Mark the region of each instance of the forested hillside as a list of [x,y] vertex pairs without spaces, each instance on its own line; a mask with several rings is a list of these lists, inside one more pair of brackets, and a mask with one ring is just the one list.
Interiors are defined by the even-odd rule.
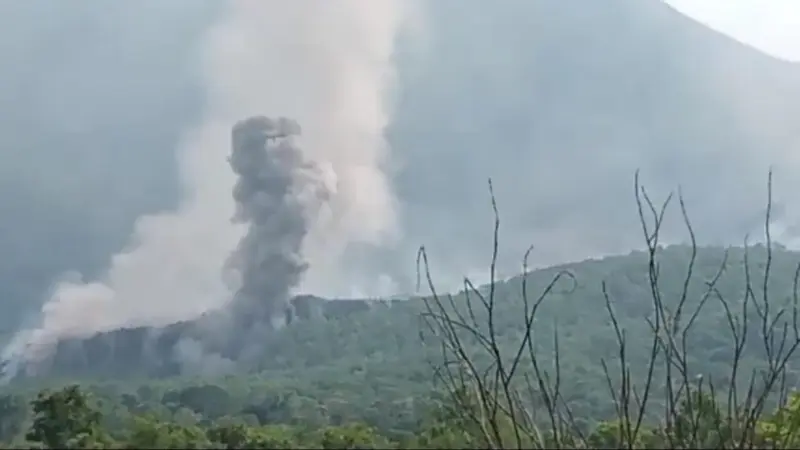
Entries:
[[[363,308],[352,307],[360,301],[330,301],[323,305],[323,313],[297,320],[262,343],[259,360],[253,367],[239,367],[238,371],[266,372],[271,379],[296,379],[299,372],[311,382],[333,378],[345,380],[351,376],[391,377],[383,381],[398,388],[411,386],[429,375],[428,359],[437,357],[438,348],[427,348],[420,336],[425,327],[420,317],[427,309],[423,298],[373,303],[365,299]],[[600,359],[615,359],[616,338],[606,306],[605,289],[620,324],[632,342],[647,342],[650,330],[646,320],[653,312],[645,251],[534,271],[526,279],[528,292],[538,296],[559,271],[569,271],[571,278],[563,277],[553,288],[537,312],[535,327],[538,351],[549,355],[553,350],[552,335],[558,330],[562,354],[562,366],[572,394],[590,405],[601,405],[596,384],[585,384],[587,377],[602,381]],[[169,377],[186,373],[194,375],[225,374],[225,366],[213,367],[214,358],[183,361],[176,347],[180,338],[192,336],[186,329],[170,333],[168,329],[139,332],[135,330],[105,333],[84,341],[63,342],[49,373],[63,376],[100,379]],[[745,298],[742,248],[727,249],[710,247],[699,249],[684,309],[688,320],[707,289],[705,283],[713,279],[724,262],[725,270],[716,285],[716,291],[734,307]],[[729,370],[730,334],[723,304],[717,299],[708,299],[695,320],[695,329],[690,338],[695,373],[719,376]],[[496,284],[494,326],[498,331],[498,345],[510,350],[524,333],[522,279],[517,277]],[[687,265],[691,254],[689,246],[671,246],[660,254],[660,286],[666,307],[674,309],[680,298]],[[778,250],[773,255],[769,290],[783,308],[790,303],[796,266],[800,261],[800,253]],[[764,248],[754,248],[749,256],[753,277],[760,277],[765,263]],[[746,349],[744,363],[748,369],[759,366],[764,350],[755,343]],[[466,314],[467,293],[463,292],[452,298],[461,313]],[[629,349],[631,358],[646,358],[649,348],[637,346]],[[760,279],[752,294],[760,299]],[[633,359],[634,365],[641,367],[644,362]],[[191,330],[200,336],[203,328]]]
[[[362,255],[411,295],[391,299],[332,299],[313,291],[293,298],[284,323],[249,333],[225,321],[226,308],[163,327],[126,328],[61,342],[42,360],[28,361],[14,353],[0,368],[0,448],[800,448],[800,374],[797,370],[800,340],[800,251],[789,248],[799,214],[787,200],[799,185],[791,180],[793,147],[800,139],[800,66],[773,59],[695,23],[658,0],[565,1],[561,0],[500,0],[490,9],[484,0],[426,0],[424,40],[404,35],[396,53],[397,83],[387,135],[392,148],[391,175],[401,208],[402,235],[397,246]],[[0,59],[13,63],[0,76],[0,193],[0,344],[35,315],[55,279],[72,269],[91,277],[122,247],[138,215],[174,207],[180,194],[175,153],[184,132],[203,110],[205,98],[197,59],[202,36],[219,17],[221,2],[174,1],[108,2],[92,0],[71,8],[45,0],[0,3]],[[656,201],[680,184],[682,194],[663,217]],[[466,273],[492,282],[472,284]],[[484,180],[494,180],[488,196]]]
[[[471,288],[451,298],[438,296],[361,307],[349,302],[330,302],[316,311],[321,314],[299,318],[261,343],[263,351],[256,367],[237,367],[235,372],[203,372],[202,367],[176,364],[177,353],[157,333],[141,341],[143,334],[117,332],[62,346],[57,364],[43,377],[19,380],[8,387],[3,397],[4,439],[22,438],[22,431],[32,424],[25,405],[42,386],[58,387],[78,378],[99,402],[94,407],[103,414],[86,439],[108,439],[178,447],[189,442],[219,442],[220,427],[242,433],[240,439],[283,439],[296,445],[321,445],[319,439],[362,439],[367,443],[348,445],[484,446],[480,431],[470,437],[457,430],[470,421],[456,393],[477,383],[479,389],[488,389],[498,360],[506,363],[502,379],[523,394],[520,407],[543,414],[536,422],[547,432],[547,395],[559,397],[556,414],[570,439],[586,439],[614,447],[620,441],[613,420],[622,420],[618,407],[626,384],[618,376],[620,363],[639,396],[651,379],[652,387],[638,446],[666,445],[663,434],[658,439],[669,397],[675,399],[675,417],[688,414],[685,396],[718,397],[720,415],[729,403],[757,410],[759,439],[768,439],[770,426],[785,427],[770,411],[797,386],[797,374],[784,360],[797,361],[794,352],[800,339],[796,321],[799,254],[783,249],[673,246],[549,268],[487,286]],[[66,396],[83,398],[84,392],[70,390],[43,393],[34,405],[43,416]],[[476,371],[436,371],[447,359],[475,364]],[[721,431],[705,429],[703,438],[715,443]],[[515,447],[509,429],[504,428],[505,448]],[[683,446],[694,447],[698,441],[684,436]],[[518,375],[509,368],[519,355]],[[763,397],[762,406],[745,405]],[[683,387],[671,394],[665,386]],[[63,396],[46,403],[46,395]],[[653,352],[652,344],[667,346]],[[69,408],[82,408],[75,399]],[[777,377],[764,386],[772,373]]]

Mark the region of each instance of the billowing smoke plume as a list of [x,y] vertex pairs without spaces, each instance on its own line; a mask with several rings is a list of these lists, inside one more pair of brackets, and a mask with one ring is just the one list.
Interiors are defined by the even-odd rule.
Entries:
[[199,316],[232,300],[228,282],[221,276],[228,257],[246,231],[242,224],[231,224],[234,206],[229,196],[235,180],[225,162],[230,126],[242,118],[264,114],[287,115],[302,124],[305,130],[300,145],[307,158],[319,166],[332,197],[301,245],[311,264],[302,286],[321,294],[341,294],[353,288],[353,281],[340,275],[346,249],[355,242],[379,245],[395,235],[395,202],[384,173],[387,148],[382,133],[388,121],[385,102],[393,73],[391,59],[396,33],[403,17],[399,0],[294,0],[288,1],[230,0],[221,22],[208,33],[205,49],[206,109],[202,122],[188,133],[177,154],[184,197],[177,210],[140,218],[128,248],[113,257],[106,273],[96,281],[87,283],[75,275],[59,283],[43,310],[39,328],[19,334],[4,351],[4,360],[15,357],[38,358],[35,348],[45,350],[63,336],[88,336],[100,331],[135,325],[159,325]]
[[328,200],[325,186],[318,183],[318,172],[315,166],[306,160],[290,137],[299,134],[299,125],[286,119],[272,120],[265,117],[254,117],[238,123],[234,128],[230,165],[238,177],[233,193],[237,208],[235,221],[247,224],[247,232],[229,261],[231,267],[239,276],[239,286],[234,299],[234,317],[268,323],[284,318],[292,289],[298,286],[308,265],[300,254],[303,241],[310,228],[313,209],[318,203],[307,200]]

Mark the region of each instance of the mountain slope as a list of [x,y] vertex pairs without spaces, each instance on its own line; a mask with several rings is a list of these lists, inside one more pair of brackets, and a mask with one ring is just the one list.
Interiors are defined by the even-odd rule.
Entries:
[[[625,251],[636,245],[638,225],[632,195],[633,172],[641,168],[644,183],[660,195],[681,185],[701,241],[739,243],[744,235],[761,226],[768,165],[776,165],[776,196],[788,195],[798,184],[793,175],[800,133],[793,121],[800,109],[800,79],[797,65],[781,62],[709,29],[657,1],[621,0],[586,2],[508,0],[491,9],[476,1],[443,0],[429,3],[431,28],[427,59],[409,57],[400,67],[414,67],[405,73],[391,131],[395,148],[407,167],[397,178],[410,240],[426,243],[435,255],[442,254],[456,279],[489,255],[490,212],[484,179],[492,175],[503,218],[502,266],[508,273],[516,268],[522,251],[531,243],[537,246],[536,262],[545,264]],[[795,212],[782,202],[778,211],[790,220]],[[672,227],[667,232],[670,240],[684,238]],[[459,217],[458,233],[452,233],[452,216]]]
[[[420,243],[428,246],[436,273],[451,287],[465,274],[482,269],[489,252],[491,220],[485,178],[493,176],[502,218],[500,271],[509,276],[517,271],[523,248],[536,243],[535,264],[543,265],[629,250],[639,242],[632,193],[632,172],[641,167],[645,183],[661,194],[681,183],[701,241],[739,242],[745,233],[761,226],[767,164],[777,166],[775,217],[792,223],[795,212],[783,198],[799,186],[787,173],[794,171],[799,129],[790,122],[800,114],[799,66],[780,62],[708,29],[655,0],[566,1],[562,0],[497,0],[490,9],[480,0],[427,0],[426,41],[398,52],[398,94],[389,136],[393,146],[395,182],[403,212],[405,234],[396,251],[377,250],[358,266],[391,273],[405,292],[414,288],[414,253]],[[137,214],[173,206],[177,191],[173,148],[202,105],[200,75],[193,64],[200,35],[216,17],[218,4],[186,1],[173,6],[153,1],[114,6],[94,1],[85,8],[56,11],[52,2],[33,1],[0,5],[3,35],[0,56],[14,62],[0,80],[0,130],[0,213],[4,219],[0,231],[0,328],[12,328],[39,306],[52,280],[68,269],[91,274],[101,268],[109,254],[122,247]],[[668,226],[667,237],[674,241],[683,237]]]
[[[54,358],[38,368],[40,377],[128,380],[163,378],[182,374],[189,377],[256,372],[263,378],[291,385],[315,386],[364,375],[406,396],[426,387],[431,380],[430,364],[438,362],[442,352],[420,316],[426,309],[421,299],[394,302],[334,301],[306,298],[295,302],[298,319],[285,328],[263,336],[258,342],[232,341],[258,349],[247,359],[231,362],[213,348],[221,332],[236,336],[237,330],[208,327],[215,322],[176,325],[160,330],[143,328],[106,333],[86,340],[62,342]],[[606,306],[603,284],[619,325],[630,344],[627,351],[635,380],[642,382],[652,335],[646,320],[653,317],[653,299],[647,277],[647,254],[635,253],[534,271],[527,276],[527,291],[531,301],[537,298],[558,272],[566,270],[574,276],[574,282],[564,277],[541,305],[534,320],[535,347],[543,365],[553,361],[554,335],[558,336],[565,392],[592,408],[604,408],[604,378],[600,363],[604,360],[616,364],[618,345]],[[693,267],[684,316],[688,321],[724,262],[724,271],[715,286],[719,295],[704,303],[687,335],[690,373],[706,375],[706,379],[725,384],[730,379],[732,344],[723,300],[739,317],[745,295],[745,252],[740,248],[725,249],[714,247],[700,249]],[[523,338],[525,306],[521,300],[521,277],[497,283],[494,325],[498,342],[505,356],[512,355]],[[763,246],[749,249],[748,260],[753,298],[749,302],[748,343],[740,363],[738,382],[743,382],[752,369],[763,366],[765,354],[756,307],[762,304],[763,276],[767,260]],[[676,312],[692,249],[674,245],[658,252],[660,294],[667,311]],[[791,305],[799,253],[776,248],[771,256],[768,289],[772,313]],[[480,364],[487,364],[486,355],[474,341],[467,338],[464,349]],[[472,301],[479,329],[486,331],[487,317],[473,293]],[[468,318],[464,293],[454,297],[455,307]],[[791,371],[789,383],[799,382]],[[783,320],[792,315],[789,309]]]

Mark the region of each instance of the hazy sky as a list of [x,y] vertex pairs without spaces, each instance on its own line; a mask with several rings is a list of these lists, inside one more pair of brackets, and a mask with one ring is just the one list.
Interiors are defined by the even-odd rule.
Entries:
[[741,41],[745,42],[777,57],[800,62],[800,0],[667,0],[676,8],[700,21]]

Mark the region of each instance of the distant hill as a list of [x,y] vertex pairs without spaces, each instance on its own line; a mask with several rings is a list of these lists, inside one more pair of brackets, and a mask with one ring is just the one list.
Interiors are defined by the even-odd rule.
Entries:
[[[331,301],[306,297],[295,300],[296,319],[285,328],[264,335],[256,342],[244,342],[236,338],[237,330],[208,327],[212,322],[184,323],[162,329],[139,328],[102,334],[89,339],[62,342],[53,360],[39,368],[39,376],[28,381],[60,379],[111,380],[130,383],[182,375],[188,377],[257,373],[262,378],[289,385],[320,385],[337,380],[348,380],[356,372],[388,384],[401,396],[411,395],[431,383],[430,366],[441,358],[441,350],[421,319],[426,304],[420,299],[386,302],[362,300]],[[652,335],[646,320],[653,317],[653,299],[647,277],[647,254],[636,252],[626,255],[586,261],[534,271],[527,276],[527,292],[532,303],[559,271],[570,271],[575,281],[563,278],[541,304],[534,322],[535,348],[544,365],[553,362],[554,336],[558,335],[565,392],[592,408],[603,408],[604,382],[601,360],[617,364],[618,347],[602,290],[603,282],[616,317],[628,343],[628,357],[635,377],[642,377]],[[715,286],[719,296],[709,299],[697,315],[687,339],[690,371],[723,384],[730,378],[732,348],[731,334],[721,297],[735,316],[740,316],[746,292],[743,248],[700,248],[694,266],[682,320],[689,321],[707,290],[707,285],[726,264]],[[748,304],[748,341],[740,367],[740,377],[748,377],[752,369],[763,366],[765,354],[757,308],[763,308],[763,276],[767,261],[764,246],[749,249],[748,262],[753,297]],[[521,293],[521,276],[497,283],[494,321],[498,342],[505,355],[513,354],[522,337],[525,307]],[[668,312],[675,314],[691,255],[690,247],[672,246],[659,251],[659,292]],[[772,315],[792,303],[795,274],[800,254],[777,247],[772,254],[768,290]],[[216,343],[222,333],[228,333],[229,341],[257,349],[249,358],[228,366]],[[480,330],[486,331],[486,313],[474,293],[470,297]],[[481,349],[475,340],[465,339],[466,350],[480,363],[487,363]],[[467,318],[467,296],[463,292],[454,297],[454,307]],[[778,328],[793,315],[789,309],[776,323]],[[790,372],[790,385],[800,382],[795,372]],[[445,310],[453,311],[446,300]]]

